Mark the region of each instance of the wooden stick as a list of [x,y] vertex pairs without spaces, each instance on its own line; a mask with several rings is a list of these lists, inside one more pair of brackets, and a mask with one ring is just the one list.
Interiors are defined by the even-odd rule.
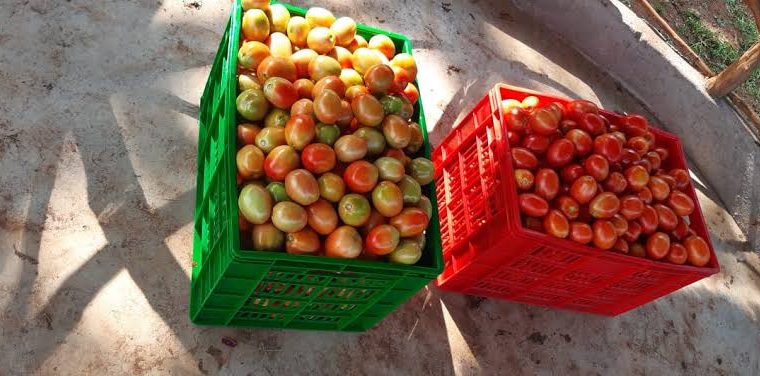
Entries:
[[760,40],[751,47],[737,60],[717,75],[708,79],[706,83],[706,89],[709,94],[715,97],[721,97],[731,92],[748,79],[753,72],[760,64]]
[[750,10],[753,15],[758,31],[760,31],[760,0],[744,0],[745,3]]
[[676,46],[691,62],[703,75],[710,77],[715,75],[709,67],[670,26],[656,11],[647,0],[636,0],[668,35],[674,42]]

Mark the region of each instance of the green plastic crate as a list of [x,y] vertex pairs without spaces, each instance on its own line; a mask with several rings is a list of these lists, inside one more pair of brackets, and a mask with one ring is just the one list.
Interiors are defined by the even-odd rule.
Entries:
[[[434,183],[423,187],[423,193],[433,202],[434,214],[427,232],[427,244],[419,263],[412,266],[390,264],[383,261],[348,260],[306,255],[292,255],[282,252],[261,252],[240,249],[236,179],[236,112],[235,101],[237,94],[236,70],[242,10],[237,0],[215,59],[201,100],[193,254],[190,300],[190,318],[195,324],[206,325],[344,331],[363,331],[372,327],[441,273],[443,266],[438,216]],[[374,34],[385,34],[393,40],[398,51],[412,53],[411,41],[405,36],[358,24],[358,33],[368,39]],[[424,137],[423,154],[429,158],[431,152],[422,107],[417,101],[414,119],[422,126]],[[305,10],[285,4],[292,15],[304,15]]]

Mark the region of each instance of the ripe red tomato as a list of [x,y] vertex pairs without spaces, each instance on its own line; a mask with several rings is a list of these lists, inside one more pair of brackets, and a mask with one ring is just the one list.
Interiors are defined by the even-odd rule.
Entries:
[[628,242],[621,238],[618,238],[615,244],[613,245],[612,250],[618,252],[625,254],[629,254],[629,246]]
[[666,233],[660,232],[656,232],[649,236],[647,240],[646,245],[647,257],[657,260],[664,258],[670,250],[670,239]]
[[301,160],[303,167],[315,174],[321,174],[330,171],[335,167],[336,161],[336,156],[332,148],[326,144],[314,143],[306,146],[301,153]]
[[628,220],[633,220],[639,218],[642,214],[644,210],[644,203],[638,196],[632,195],[626,195],[621,200],[621,204],[620,213]]
[[275,107],[283,109],[289,109],[299,98],[296,87],[289,80],[279,77],[272,77],[267,79],[263,86],[263,91],[265,96]]
[[636,114],[631,114],[626,116],[622,119],[623,131],[630,136],[639,136],[644,133],[648,131],[648,122],[646,118],[640,115]]
[[635,242],[636,243],[631,243],[629,246],[629,254],[636,257],[640,257],[642,258],[646,256],[646,251],[644,247],[641,243]]
[[549,137],[542,135],[534,134],[530,134],[523,138],[521,145],[525,148],[536,154],[542,154],[546,152],[551,142]]
[[646,204],[644,210],[638,221],[641,226],[643,234],[650,234],[656,231],[659,221],[656,209]]
[[648,151],[644,156],[644,158],[648,160],[650,163],[652,167],[652,169],[656,170],[660,168],[662,160],[659,153],[658,153],[654,151]]
[[622,158],[623,142],[612,134],[603,134],[596,137],[594,141],[594,153],[604,156],[609,162],[617,162]]
[[510,108],[504,112],[504,120],[506,124],[507,130],[518,132],[522,132],[526,130],[528,125],[529,115],[527,111],[520,107],[515,106]]
[[629,242],[634,242],[638,239],[641,234],[641,226],[638,222],[634,221],[628,222],[628,226],[627,230],[623,236],[624,239]]
[[631,149],[635,151],[641,158],[649,151],[650,147],[649,142],[641,136],[636,136],[628,139],[626,143],[626,147]]
[[566,238],[569,233],[569,223],[566,217],[562,213],[561,211],[555,209],[551,209],[548,213],[543,220],[543,228],[546,233],[555,237],[562,238]]
[[564,106],[561,104],[557,102],[553,102],[549,104],[546,107],[554,116],[557,122],[561,121],[564,115]]
[[554,141],[547,150],[545,158],[549,165],[553,167],[558,167],[563,166],[570,162],[574,156],[575,150],[574,143],[567,139],[562,138]]
[[628,183],[628,187],[631,191],[636,192],[640,191],[648,185],[650,178],[649,174],[643,166],[631,166],[624,170],[624,175]]
[[575,148],[575,156],[584,156],[588,154],[592,150],[593,146],[593,141],[590,135],[586,132],[580,129],[571,129],[565,134],[565,138],[571,141]]
[[602,134],[605,132],[606,127],[604,118],[594,113],[587,113],[582,115],[579,121],[579,128],[589,133],[590,135],[595,136]]
[[663,201],[669,196],[670,192],[670,188],[668,184],[662,179],[656,176],[653,176],[649,178],[648,187],[651,191],[653,198],[658,201]]
[[682,244],[676,243],[671,243],[669,251],[666,257],[667,261],[676,264],[681,265],[685,263],[687,259],[688,254],[686,248]]
[[621,155],[620,163],[624,166],[628,166],[633,163],[641,159],[637,152],[632,149],[625,147]]
[[676,182],[676,188],[683,191],[687,189],[689,185],[690,181],[689,173],[683,169],[672,169],[669,174],[675,178]]
[[559,192],[559,177],[555,171],[550,169],[540,169],[535,176],[535,188],[534,192],[546,200],[549,201],[553,200]]
[[629,226],[629,224],[627,220],[621,215],[619,214],[615,214],[610,220],[616,230],[616,235],[619,237],[623,236],[627,231]]
[[704,266],[709,262],[711,257],[709,245],[707,243],[704,239],[698,236],[691,236],[685,240],[683,244],[687,251],[689,263],[695,266]]
[[237,134],[238,144],[241,146],[248,145],[252,145],[255,143],[255,139],[256,135],[260,132],[261,128],[255,124],[245,123],[237,125]]
[[534,182],[534,176],[532,172],[528,170],[524,169],[516,169],[514,172],[516,184],[518,189],[527,191],[533,188]]
[[627,139],[624,133],[619,131],[612,131],[611,129],[611,135],[617,138],[621,141],[621,146],[623,146],[627,140]]
[[612,192],[616,194],[620,194],[624,192],[627,186],[627,182],[623,174],[619,172],[611,172],[607,179],[605,180],[603,185],[606,190]]
[[343,179],[346,185],[351,191],[359,193],[366,193],[372,191],[377,184],[379,176],[379,171],[375,165],[365,160],[359,160],[349,164],[343,175]]
[[694,210],[695,206],[693,200],[687,195],[680,191],[676,190],[671,192],[667,202],[669,207],[679,216],[689,216]]
[[537,217],[542,217],[548,213],[549,206],[546,200],[535,194],[531,193],[524,193],[519,195],[518,202],[519,200],[519,206],[522,213],[528,216]]
[[671,191],[675,190],[677,184],[676,180],[672,176],[668,175],[661,170],[657,170],[656,174],[654,175],[662,179],[667,183],[670,188]]
[[671,233],[671,234],[675,239],[680,241],[685,239],[689,234],[689,229],[688,225],[682,218],[678,218],[678,223],[676,227]]
[[604,157],[598,154],[591,154],[584,162],[584,167],[588,175],[590,175],[597,181],[603,181],[608,177],[609,173],[609,164],[608,160]]
[[298,154],[293,147],[286,145],[280,145],[271,150],[266,157],[264,163],[264,173],[270,178],[275,181],[280,181],[284,180],[288,173],[299,167],[299,158]]
[[571,186],[570,191],[570,195],[580,204],[585,204],[592,200],[596,195],[598,188],[596,180],[592,176],[585,175],[575,180]]
[[570,130],[579,128],[578,127],[578,123],[576,121],[568,119],[564,119],[560,121],[559,130],[563,133],[567,134]]
[[402,210],[400,214],[390,219],[389,224],[393,226],[398,230],[401,237],[407,237],[416,236],[424,232],[427,227],[429,220],[424,210],[414,207],[407,207]]
[[654,150],[659,156],[662,161],[664,161],[668,159],[669,155],[669,153],[667,149],[661,148],[657,147],[659,148],[655,148]]
[[396,247],[400,240],[399,231],[393,226],[385,224],[381,224],[373,228],[367,233],[365,241],[365,247],[368,252],[377,255],[385,255],[392,252]]
[[658,228],[664,232],[668,232],[673,231],[677,227],[679,218],[676,215],[670,208],[662,204],[657,204],[653,206],[657,212],[658,216]]
[[580,222],[572,222],[570,225],[570,229],[569,238],[574,241],[583,244],[587,244],[593,240],[594,234],[591,226],[586,223]]
[[593,240],[593,244],[597,247],[603,249],[609,249],[613,247],[617,240],[615,228],[612,223],[606,220],[601,219],[593,222],[592,228],[594,235]]
[[534,154],[528,150],[524,148],[517,147],[511,149],[512,159],[515,167],[524,169],[533,170],[538,166],[538,160]]
[[651,176],[652,175],[652,171],[651,164],[648,159],[641,159],[633,163],[633,165],[637,165],[643,167],[650,175]]
[[515,131],[507,131],[507,138],[509,142],[509,145],[512,147],[518,146],[521,140],[521,138],[520,133],[519,133]]
[[529,122],[530,128],[534,133],[542,135],[551,135],[555,133],[558,128],[559,123],[552,112],[545,108],[539,108],[532,112],[529,117]]
[[593,198],[589,204],[589,211],[593,218],[611,218],[620,210],[620,201],[616,195],[610,192],[603,192]]
[[599,111],[598,107],[592,102],[585,100],[574,100],[567,103],[565,107],[565,113],[568,118],[578,122],[580,121],[581,116],[587,113],[592,113],[597,114]]
[[557,207],[568,219],[573,220],[577,218],[580,210],[580,206],[576,200],[569,196],[563,195],[558,198],[556,204]]
[[584,168],[578,164],[574,163],[565,166],[561,169],[560,174],[562,181],[568,184],[572,183],[578,178],[584,174],[585,172]]
[[284,134],[287,144],[293,147],[294,149],[299,151],[304,149],[309,144],[310,144],[316,135],[316,130],[313,118],[307,115],[296,114],[298,115],[292,115],[288,120],[285,126]]

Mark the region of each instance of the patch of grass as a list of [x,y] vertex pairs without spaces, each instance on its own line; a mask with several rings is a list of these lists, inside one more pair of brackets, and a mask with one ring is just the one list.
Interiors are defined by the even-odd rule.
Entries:
[[731,16],[734,27],[739,31],[740,37],[739,43],[742,50],[747,50],[758,38],[758,31],[752,16],[744,6],[741,0],[724,0],[727,8]]

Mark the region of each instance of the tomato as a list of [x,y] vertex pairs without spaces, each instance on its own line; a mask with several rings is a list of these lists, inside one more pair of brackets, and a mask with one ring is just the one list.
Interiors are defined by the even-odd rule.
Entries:
[[680,191],[675,190],[670,193],[667,203],[670,208],[679,216],[688,216],[692,214],[694,210],[695,206],[693,200],[689,196],[684,193]]
[[299,16],[291,17],[287,25],[286,33],[292,44],[301,48],[306,47],[307,43],[307,37],[311,29],[311,27],[305,18]]
[[416,79],[417,72],[417,68],[416,63],[414,59],[410,54],[406,53],[399,53],[391,59],[390,63],[391,67],[397,67],[402,69],[406,71],[408,76],[408,80],[411,82]]
[[257,69],[257,76],[260,82],[266,82],[269,78],[276,77],[281,77],[291,82],[295,81],[298,77],[296,66],[290,58],[274,56],[268,56],[259,65]]
[[658,216],[658,228],[665,232],[669,232],[675,230],[678,224],[679,219],[673,211],[668,207],[662,204],[657,204],[653,206],[657,212]]
[[571,130],[576,129],[579,127],[577,122],[573,120],[568,119],[564,119],[560,121],[559,126],[559,130],[564,134],[568,134]]
[[359,73],[363,75],[373,66],[384,63],[381,57],[383,55],[375,51],[365,47],[360,47],[353,51],[352,59],[351,59],[354,69]]
[[568,184],[574,182],[578,178],[584,174],[585,172],[584,168],[577,164],[573,163],[565,166],[561,169],[560,174],[562,181]]
[[614,245],[613,244],[612,250],[625,254],[629,253],[630,249],[629,245],[627,241],[621,238],[618,238]]
[[379,51],[388,59],[392,59],[395,54],[395,46],[392,41],[387,35],[378,34],[371,37],[368,43],[368,48],[373,49]]
[[580,211],[580,206],[576,200],[569,196],[563,195],[558,198],[556,202],[556,206],[564,215],[566,217],[571,220],[577,219]]
[[638,197],[646,204],[651,204],[653,199],[653,197],[651,191],[648,187],[644,187],[641,191],[638,192]]
[[416,204],[414,206],[419,208],[423,210],[429,218],[432,218],[433,212],[433,208],[432,203],[429,198],[425,196],[421,196],[419,202]]
[[348,128],[354,122],[354,118],[353,113],[350,102],[345,100],[341,100],[341,104],[339,114],[335,124],[339,126],[344,128]]
[[640,136],[636,136],[629,139],[626,143],[626,147],[631,149],[635,151],[641,158],[649,151],[650,145],[647,140]]
[[321,199],[306,207],[308,225],[318,233],[322,235],[328,235],[338,226],[338,216],[332,205],[328,201]]
[[653,176],[649,178],[648,187],[651,191],[652,195],[655,200],[660,201],[665,200],[669,196],[670,192],[670,188],[666,182],[662,179],[656,176]]
[[640,115],[636,114],[632,114],[625,116],[622,120],[623,129],[627,134],[635,136],[639,136],[648,130],[648,122],[646,118]]
[[612,134],[603,134],[596,137],[594,141],[594,153],[604,156],[608,160],[612,162],[617,162],[622,158],[623,142]]
[[375,157],[381,154],[385,150],[386,142],[385,138],[381,132],[375,128],[367,127],[362,127],[357,130],[353,135],[363,138],[367,143],[368,150],[367,155],[371,157]]
[[274,32],[267,38],[265,42],[269,49],[271,56],[282,57],[289,58],[292,54],[293,50],[291,42],[286,35],[280,32]]
[[625,169],[624,174],[630,190],[634,192],[638,192],[645,188],[649,182],[650,178],[649,174],[645,168],[641,166],[632,166]]
[[371,93],[375,95],[384,95],[388,92],[394,81],[394,73],[390,66],[383,64],[378,64],[368,68],[364,75],[364,82]]
[[641,215],[638,219],[639,224],[641,225],[641,229],[643,234],[650,234],[656,231],[659,224],[659,218],[656,209],[649,205],[645,205],[644,210]]
[[286,252],[290,254],[313,254],[320,250],[321,243],[319,237],[315,231],[307,227],[297,232],[287,234],[286,239]]
[[325,241],[325,253],[327,257],[348,258],[356,258],[362,253],[362,238],[356,229],[350,226],[341,226],[329,235]]
[[428,217],[422,209],[414,207],[406,207],[398,214],[390,219],[389,223],[397,229],[401,237],[406,237],[415,236],[421,234],[427,227],[429,219]]
[[406,120],[410,120],[414,113],[414,107],[410,101],[405,96],[401,96],[400,99],[402,103],[401,107],[398,112],[397,114]]
[[330,146],[334,145],[340,135],[340,130],[338,126],[334,124],[330,125],[322,123],[317,123],[315,131],[316,142],[324,144]]
[[637,221],[628,222],[628,224],[626,231],[623,235],[624,239],[629,242],[634,242],[640,237],[642,229],[641,225]]
[[339,77],[335,76],[326,76],[319,80],[314,86],[312,90],[311,94],[313,98],[317,98],[319,94],[328,89],[333,91],[340,99],[345,95],[346,87]]
[[244,215],[239,210],[238,219],[239,230],[243,232],[250,231],[253,225],[245,219]]
[[361,193],[371,192],[377,183],[379,175],[377,167],[367,161],[359,160],[358,161],[352,162],[346,169],[343,175],[343,179],[349,189],[354,192]]
[[341,137],[334,143],[334,150],[339,161],[349,163],[364,158],[368,151],[368,146],[366,140],[355,135],[346,135]]
[[675,229],[671,232],[671,235],[677,240],[682,240],[686,238],[689,234],[690,229],[689,229],[688,225],[682,218],[678,218],[678,224],[677,224]]
[[582,205],[587,203],[591,201],[596,195],[598,188],[596,180],[592,176],[585,175],[575,180],[572,184],[570,190],[570,194],[578,203]]
[[398,246],[400,239],[399,231],[393,226],[386,224],[381,224],[376,226],[367,233],[365,241],[366,250],[371,253],[377,255],[385,255],[391,253]]
[[550,169],[539,169],[535,177],[535,193],[548,201],[554,200],[559,191],[559,177],[555,171]]
[[399,160],[405,166],[409,165],[411,162],[411,158],[408,157],[402,150],[394,148],[387,148],[384,154],[383,153],[384,156],[393,158]]
[[250,9],[258,9],[262,10],[266,12],[266,11],[270,10],[270,6],[269,1],[265,0],[242,0],[241,3],[242,8],[245,12],[246,11]]
[[687,258],[687,251],[685,247],[681,244],[672,242],[666,257],[666,260],[674,264],[682,265],[686,262]]
[[[310,49],[301,49],[290,55],[290,60],[294,65],[296,69],[296,75],[299,79],[294,82],[294,85],[299,86],[298,83],[301,79],[307,79],[313,88],[314,82],[310,79],[309,68],[310,63],[319,55],[314,51]],[[301,98],[311,98],[313,97],[311,88],[305,92],[298,91]],[[305,85],[302,82],[301,85]]]
[[368,43],[365,38],[364,38],[360,35],[356,34],[358,35],[355,35],[354,40],[349,43],[349,44],[345,46],[349,51],[353,52],[357,50],[359,48],[367,47]]
[[684,191],[689,187],[690,181],[689,173],[683,169],[672,169],[669,173],[676,181],[676,189]]
[[[412,80],[410,79],[409,72],[406,70],[396,66],[391,66],[392,71],[394,72],[394,76],[393,83],[388,91],[395,93],[400,93],[405,95],[411,102],[412,98],[408,96],[407,90]],[[418,97],[420,93],[416,92],[416,96]],[[417,91],[416,86],[413,90]],[[415,98],[415,101],[419,98]]]
[[244,118],[251,121],[258,121],[264,118],[269,109],[269,104],[262,90],[250,89],[240,93],[236,99],[236,107],[239,114]]
[[658,260],[664,258],[670,250],[670,239],[665,233],[661,232],[656,232],[649,236],[646,242],[646,252],[648,257],[652,259]]
[[[519,107],[512,107],[504,110],[503,115],[505,123],[507,130],[509,130],[517,132],[521,132],[527,129],[528,125],[529,115],[527,111]],[[548,147],[548,141],[547,144]]]
[[260,251],[281,251],[285,242],[285,237],[284,233],[275,227],[271,222],[268,222],[263,224],[253,225],[252,232],[252,236],[253,250]]
[[609,164],[608,160],[604,157],[598,154],[593,154],[586,158],[583,164],[585,169],[586,173],[591,176],[597,181],[603,181],[608,177],[609,173]]
[[[423,157],[419,157],[412,160],[408,167],[411,176],[421,185],[426,185],[432,182],[434,178],[434,166],[432,161]],[[553,171],[549,170],[550,171],[556,175]],[[557,185],[558,183],[558,177],[557,179]]]
[[521,108],[521,102],[515,99],[506,99],[502,100],[501,105],[502,113],[506,114],[510,109],[515,107],[520,108]]
[[372,202],[376,210],[385,217],[392,217],[398,215],[404,207],[403,198],[403,194],[400,188],[394,183],[387,181],[383,181],[376,186],[372,192]]
[[297,90],[293,84],[284,78],[278,77],[271,77],[263,84],[263,90],[266,98],[276,107],[282,109],[289,109],[298,98]]
[[533,173],[528,170],[524,169],[516,169],[514,172],[515,179],[518,189],[528,191],[532,189],[534,182],[534,177]]
[[310,30],[307,36],[307,46],[319,54],[324,55],[330,52],[335,46],[335,37],[333,33],[328,27],[315,27]]
[[295,102],[291,108],[290,116],[300,115],[304,115],[309,117],[313,119],[315,118],[314,113],[314,107],[313,102],[309,99],[303,98]]
[[594,197],[589,204],[589,213],[595,218],[611,218],[620,210],[620,201],[616,195],[610,192],[603,192]]
[[398,183],[398,185],[402,192],[404,204],[417,204],[419,201],[422,195],[421,187],[418,181],[408,175],[404,175]]
[[330,171],[335,167],[336,161],[335,151],[327,145],[319,143],[310,144],[305,147],[301,154],[301,162],[304,168],[315,174],[321,174]]
[[320,196],[326,200],[334,203],[338,202],[345,194],[345,184],[340,176],[334,173],[328,172],[319,177],[318,181]]
[[620,201],[620,213],[628,220],[633,220],[639,218],[642,214],[644,210],[644,203],[638,196],[632,195],[625,195]]
[[361,228],[361,233],[366,236],[372,229],[380,225],[387,223],[387,218],[374,209],[371,209],[370,217],[367,221]]
[[378,168],[379,176],[381,180],[385,180],[393,182],[399,182],[404,175],[405,171],[404,166],[400,161],[394,158],[388,157],[381,157],[374,161],[374,165]]
[[387,142],[390,147],[402,149],[408,146],[408,145],[411,140],[411,131],[407,121],[397,115],[388,115],[382,122],[382,130]]
[[545,153],[548,149],[551,142],[549,137],[541,135],[535,134],[531,134],[524,137],[522,141],[521,146],[527,149],[535,154],[541,154]]
[[241,191],[239,195],[238,202],[239,209],[247,221],[253,224],[262,224],[268,221],[272,210],[272,199],[268,191],[264,188],[255,184],[247,184]]
[[588,133],[580,129],[571,129],[565,134],[565,138],[570,141],[571,141],[574,147],[574,154],[577,156],[583,156],[588,154],[592,149],[593,145],[593,141]]
[[672,176],[665,174],[662,170],[658,170],[658,172],[654,175],[659,177],[665,181],[668,185],[671,191],[675,190],[677,184],[676,180]]
[[614,227],[616,231],[616,235],[619,237],[623,236],[627,231],[629,226],[628,222],[623,216],[619,214],[615,214],[610,220]]
[[660,168],[662,162],[660,156],[657,152],[653,151],[648,151],[644,156],[645,159],[649,161],[651,166],[653,170],[656,170]]
[[643,258],[646,256],[646,252],[645,247],[640,243],[637,242],[629,244],[629,254],[632,256]]
[[365,94],[354,98],[351,103],[351,105],[354,115],[360,124],[371,127],[379,125],[383,121],[384,113],[382,105],[375,97],[369,94]]
[[587,244],[593,240],[593,232],[591,226],[585,223],[579,222],[571,222],[569,228],[569,238],[572,240],[581,244]]
[[338,212],[339,216],[344,223],[348,225],[358,227],[364,225],[369,218],[371,209],[369,201],[363,196],[353,193],[349,193],[342,197],[338,205]]
[[356,34],[357,27],[355,21],[349,17],[340,17],[329,27],[335,37],[335,41],[336,45],[341,46],[345,46],[352,42]]
[[255,70],[258,66],[266,57],[270,56],[270,51],[267,45],[258,41],[246,41],[240,48],[238,52],[238,61],[240,66],[246,69]]
[[558,128],[558,122],[551,111],[545,108],[539,108],[531,113],[529,116],[529,125],[531,130],[535,133],[541,135],[551,135],[555,133]]
[[631,165],[631,164],[640,160],[640,157],[637,152],[636,152],[632,149],[625,147],[621,155],[620,162],[624,167]]
[[276,128],[268,127],[261,130],[256,136],[254,142],[255,144],[262,152],[267,153],[271,152],[275,147],[286,144],[285,135],[285,130],[282,128]]
[[409,142],[406,148],[404,148],[405,152],[410,154],[414,154],[418,152],[422,148],[424,141],[423,133],[419,124],[415,122],[410,122],[408,125],[410,132],[411,137]]
[[317,181],[311,173],[304,169],[296,169],[287,174],[285,181],[285,189],[288,196],[294,201],[304,206],[307,206],[315,202],[319,199],[319,186]]
[[413,240],[406,239],[402,239],[394,251],[388,255],[388,258],[391,263],[410,265],[417,263],[420,259],[422,255],[422,250],[419,244]]
[[531,110],[535,109],[538,105],[539,103],[539,99],[535,96],[526,96],[521,102],[521,107],[527,110]]
[[328,10],[324,8],[318,7],[312,7],[307,10],[305,17],[307,22],[312,28],[319,27],[324,27],[329,28],[335,21],[335,16]]
[[597,114],[599,110],[597,106],[592,102],[585,100],[574,100],[567,103],[565,107],[565,115],[570,119],[575,121],[579,121],[582,115],[588,113],[592,113]]
[[314,139],[316,131],[314,122],[312,118],[305,115],[298,114],[290,117],[285,127],[284,132],[285,139],[288,145],[292,146],[296,150],[303,150]]
[[264,153],[257,147],[252,145],[247,145],[237,151],[236,158],[237,171],[243,179],[251,179],[261,177],[263,174]]
[[561,138],[554,141],[547,150],[545,158],[549,165],[555,167],[563,166],[569,163],[573,158],[575,152],[575,148],[573,142],[567,139]]
[[328,56],[320,55],[315,57],[309,62],[308,67],[309,78],[316,82],[325,77],[330,76],[339,76],[342,69],[340,63],[336,60]]
[[331,90],[327,89],[322,91],[315,97],[314,104],[314,113],[319,121],[328,124],[335,124],[341,114],[342,108],[340,96]]
[[511,149],[512,160],[515,167],[524,169],[533,170],[538,166],[538,160],[534,154],[528,150],[524,148],[517,147]]
[[596,221],[592,224],[593,236],[593,244],[597,247],[603,249],[609,249],[613,247],[617,241],[616,229],[611,222],[606,220],[601,219]]
[[547,214],[549,210],[549,206],[546,200],[539,196],[535,194],[531,193],[524,193],[519,195],[518,202],[521,212],[526,215],[534,217],[542,217]]
[[254,75],[250,74],[242,73],[238,75],[238,91],[241,92],[252,89],[255,90],[261,90],[261,86],[254,74]]
[[604,186],[605,190],[612,192],[616,194],[620,194],[624,192],[627,186],[627,182],[624,175],[619,172],[612,172],[604,182]]
[[578,122],[579,128],[585,131],[591,135],[596,136],[601,134],[605,132],[605,123],[604,118],[594,113],[586,113],[579,118]]
[[248,9],[243,15],[241,29],[241,31],[246,40],[264,42],[270,33],[270,25],[269,20],[265,12],[260,9]]
[[709,245],[704,239],[699,236],[691,236],[684,241],[683,244],[687,253],[687,258],[690,264],[700,267],[706,265],[710,261],[711,255]]
[[609,134],[615,137],[620,141],[621,151],[621,157],[622,155],[622,148],[625,144],[627,140],[625,134],[619,131],[614,131]]
[[280,128],[284,128],[286,124],[290,117],[289,111],[283,109],[277,108],[273,108],[266,116],[264,122],[265,127]]
[[567,218],[563,215],[561,211],[555,209],[551,209],[543,219],[543,228],[546,233],[555,237],[562,238],[566,238],[569,234],[570,230],[570,226]]
[[266,157],[264,163],[264,173],[270,178],[276,181],[283,181],[288,173],[299,167],[299,157],[297,152],[291,147],[287,145],[281,145],[274,148]]
[[357,86],[354,90],[359,90],[363,88],[363,92],[364,94],[368,93],[368,89],[364,86],[364,82],[362,77],[359,73],[354,70],[350,68],[343,68],[340,73],[339,78],[343,83],[346,89],[344,96],[349,101],[353,99],[356,95],[349,96],[348,90],[352,87]]
[[284,184],[280,182],[271,182],[266,186],[266,190],[270,193],[274,203],[277,203],[283,201],[291,201],[287,194]]

